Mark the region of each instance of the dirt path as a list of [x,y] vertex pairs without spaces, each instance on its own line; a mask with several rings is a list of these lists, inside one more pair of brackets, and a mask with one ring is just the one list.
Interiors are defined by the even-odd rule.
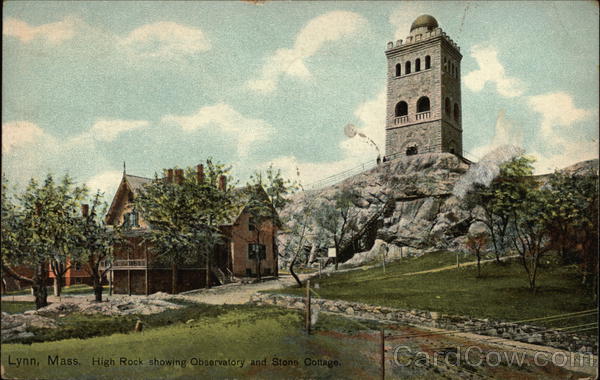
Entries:
[[[201,302],[211,304],[243,304],[249,302],[252,295],[259,291],[284,288],[294,285],[295,281],[291,275],[280,275],[279,279],[253,284],[230,284],[217,287],[210,289],[203,289],[182,293],[186,298],[196,302]],[[299,275],[302,281],[310,275]]]
[[[448,270],[456,269],[456,264],[452,265],[416,272],[405,273],[402,275],[406,276],[422,274],[429,273],[438,272]],[[467,266],[472,266],[477,265],[477,261],[469,261],[471,262],[460,263],[460,267]],[[501,257],[500,260],[502,261],[513,258],[519,257],[519,255],[512,255],[510,256]],[[496,260],[495,258],[493,259],[487,259],[480,262],[482,264],[492,262]]]

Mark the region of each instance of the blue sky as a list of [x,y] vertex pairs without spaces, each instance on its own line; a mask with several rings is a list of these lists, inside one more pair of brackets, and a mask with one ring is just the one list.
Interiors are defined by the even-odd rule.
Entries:
[[126,160],[128,173],[149,176],[168,167],[194,165],[210,156],[233,166],[235,175],[243,182],[252,171],[272,163],[291,177],[298,168],[305,184],[377,157],[375,149],[358,137],[349,140],[343,133],[344,124],[352,123],[384,149],[386,62],[384,53],[386,42],[407,36],[411,22],[420,14],[433,14],[442,29],[462,48],[463,139],[467,157],[477,159],[498,144],[517,143],[537,158],[536,169],[540,173],[598,156],[598,7],[596,2],[495,2],[269,2],[259,5],[242,2],[90,2],[15,1],[4,4],[3,61],[2,169],[12,183],[22,184],[32,177],[40,178],[50,171],[58,176],[68,172],[80,182],[113,193]]

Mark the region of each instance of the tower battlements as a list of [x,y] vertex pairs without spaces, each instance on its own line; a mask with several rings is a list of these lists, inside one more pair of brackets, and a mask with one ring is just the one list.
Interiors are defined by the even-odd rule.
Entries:
[[436,28],[436,29],[422,33],[413,36],[411,35],[407,36],[405,40],[400,39],[395,42],[389,41],[387,44],[386,54],[398,48],[408,45],[414,44],[419,42],[428,40],[436,37],[440,37],[444,39],[457,50],[460,51],[460,47],[440,28]]

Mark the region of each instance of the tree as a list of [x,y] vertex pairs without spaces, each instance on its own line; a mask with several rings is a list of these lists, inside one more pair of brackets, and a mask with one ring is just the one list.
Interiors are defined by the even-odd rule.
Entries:
[[[309,256],[306,249],[306,240],[313,232],[313,218],[315,197],[308,198],[307,194],[303,192],[302,197],[299,201],[301,212],[293,213],[284,225],[286,229],[283,232],[289,236],[283,248],[283,253],[291,258],[288,267],[290,273],[297,283],[298,287],[302,287],[302,282],[295,272],[294,266],[305,257],[308,261]],[[311,253],[315,247],[315,243],[313,240],[313,247]]]
[[578,263],[582,274],[582,284],[592,288],[594,299],[597,297],[598,251],[598,173],[593,171],[577,174],[567,174],[557,171],[550,176],[547,187],[550,197],[547,208],[549,214],[548,225],[550,236],[550,241],[553,247],[559,251],[563,264]]
[[206,286],[210,288],[211,261],[216,245],[222,242],[220,227],[232,214],[234,207],[232,188],[229,184],[228,177],[229,168],[221,164],[215,164],[209,158],[205,165],[198,165],[194,171],[193,167],[181,172],[181,176],[177,175],[174,182],[169,182],[156,176],[152,184],[146,186],[134,200],[134,204],[151,227],[149,236],[145,240],[151,244],[158,258],[170,262],[172,269],[172,292],[177,293],[177,266],[200,262],[204,257],[206,265]]
[[481,277],[481,265],[480,267],[481,259],[481,254],[485,249],[488,243],[488,235],[485,233],[476,233],[474,234],[469,234],[467,237],[466,246],[472,254],[476,255],[477,261],[477,277]]
[[[3,270],[15,279],[31,284],[34,292],[36,308],[47,306],[47,294],[46,283],[48,279],[48,265],[52,266],[59,285],[67,265],[67,257],[77,253],[73,250],[77,238],[74,233],[76,213],[78,209],[78,203],[84,195],[86,191],[85,187],[74,186],[72,180],[66,175],[58,186],[51,175],[47,175],[42,187],[33,178],[21,195],[16,197],[17,203],[3,191],[2,204],[2,224],[3,228],[2,261]],[[18,273],[10,267],[17,265],[23,265],[31,267],[35,273],[29,278]],[[6,183],[3,179],[3,190],[6,190]]]
[[540,188],[540,184],[533,176],[533,159],[522,156],[514,158],[509,162],[502,165],[498,181],[502,182],[502,192],[497,192],[496,196],[501,198],[503,202],[499,203],[500,212],[509,214],[509,223],[507,235],[514,248],[518,253],[522,264],[528,276],[529,288],[535,293],[537,276],[542,256],[549,250],[548,241],[548,224],[551,217],[547,210],[550,197],[547,189]]
[[510,247],[509,230],[509,226],[515,203],[519,199],[514,199],[515,185],[506,178],[513,177],[521,177],[528,174],[524,172],[516,172],[525,162],[523,157],[520,162],[515,160],[513,164],[501,166],[499,177],[487,186],[479,184],[474,184],[472,190],[466,195],[465,200],[467,207],[472,208],[479,205],[484,213],[484,217],[475,219],[481,222],[487,227],[490,239],[493,246],[497,264],[501,263],[500,259]]
[[75,186],[72,180],[69,176],[65,176],[59,185],[52,186],[52,178],[48,175],[44,188],[43,212],[47,215],[46,221],[51,228],[47,230],[50,234],[49,238],[54,241],[50,262],[50,266],[54,276],[54,296],[60,296],[64,280],[64,276],[67,271],[78,260],[76,251],[77,239],[77,225],[79,221],[78,214],[80,205],[83,198],[87,193],[85,186],[81,187]]
[[347,189],[343,189],[322,203],[317,209],[314,216],[317,226],[325,231],[336,250],[335,269],[338,270],[338,258],[345,240],[352,232],[357,230],[357,221],[358,211],[353,202],[357,199],[357,195],[354,191]]
[[78,241],[79,257],[80,262],[85,263],[86,269],[92,278],[95,298],[96,302],[101,302],[103,288],[102,283],[112,264],[114,246],[121,243],[120,231],[118,227],[110,228],[105,224],[103,216],[106,214],[106,204],[102,202],[102,194],[98,191],[91,201],[91,210],[87,204],[82,206],[81,222],[79,225],[79,234],[80,240]]
[[[275,237],[276,231],[282,228],[283,224],[279,217],[279,213],[289,201],[289,195],[293,193],[297,188],[297,184],[290,180],[283,178],[280,170],[276,170],[270,165],[264,173],[257,171],[250,178],[245,189],[247,194],[248,202],[246,206],[246,211],[250,214],[253,227],[256,234],[256,242],[259,243],[261,231],[271,232],[272,238],[272,245],[275,255],[278,255]],[[257,268],[258,282],[261,278],[261,261],[264,259],[258,251],[255,255],[257,263]]]

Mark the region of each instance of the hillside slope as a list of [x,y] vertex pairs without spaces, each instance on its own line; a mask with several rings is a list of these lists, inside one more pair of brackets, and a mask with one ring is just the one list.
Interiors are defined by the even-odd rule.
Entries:
[[[343,189],[351,189],[357,193],[358,197],[354,204],[357,215],[358,232],[345,241],[344,248],[338,256],[342,262],[351,258],[354,253],[370,249],[376,239],[381,239],[395,247],[411,247],[411,252],[440,248],[444,245],[448,248],[460,248],[469,229],[481,228],[481,224],[475,220],[480,210],[466,208],[461,200],[452,194],[455,185],[468,171],[472,164],[450,153],[430,153],[401,158],[393,161],[384,163],[372,169],[349,178],[339,183],[322,189],[303,192],[293,196],[292,200],[282,212],[283,217],[302,213],[308,204],[318,205],[324,202]],[[598,160],[590,160],[573,165],[562,170],[569,173],[581,173],[589,169],[598,170]],[[305,246],[314,253],[327,248],[317,234],[308,236]],[[281,253],[290,237],[283,233],[278,240]],[[287,258],[282,259],[284,266]]]

